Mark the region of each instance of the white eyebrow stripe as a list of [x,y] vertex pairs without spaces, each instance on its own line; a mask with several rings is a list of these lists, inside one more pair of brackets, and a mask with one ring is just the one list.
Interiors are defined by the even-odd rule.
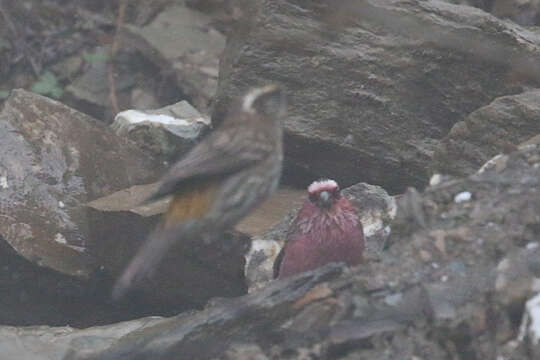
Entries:
[[310,193],[314,193],[323,190],[333,189],[338,188],[338,185],[336,181],[330,179],[326,179],[328,180],[314,181],[310,186],[309,184],[308,191]]
[[243,111],[248,113],[253,114],[255,113],[255,109],[253,108],[253,104],[256,99],[262,95],[269,92],[276,90],[276,86],[274,85],[270,85],[259,88],[257,88],[253,89],[247,93],[244,97],[242,105],[242,109]]

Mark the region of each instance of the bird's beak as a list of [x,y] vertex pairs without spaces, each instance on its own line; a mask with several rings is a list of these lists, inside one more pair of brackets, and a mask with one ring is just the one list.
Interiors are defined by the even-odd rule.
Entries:
[[327,208],[329,208],[331,204],[330,199],[330,193],[327,191],[322,191],[319,196],[320,198],[321,206]]

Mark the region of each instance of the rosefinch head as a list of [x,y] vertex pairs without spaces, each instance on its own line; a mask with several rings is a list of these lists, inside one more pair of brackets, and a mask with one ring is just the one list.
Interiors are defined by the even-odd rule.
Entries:
[[309,198],[305,202],[292,224],[287,237],[286,242],[274,264],[274,277],[284,278],[299,273],[311,270],[332,262],[344,262],[350,265],[356,265],[362,261],[362,254],[365,246],[363,229],[355,207],[348,199],[341,195],[338,185],[334,180],[323,180],[313,182],[308,188]]
[[282,162],[282,119],[285,115],[286,105],[283,91],[274,84],[264,87],[251,90],[236,104],[225,118],[221,126],[207,136],[184,157],[170,169],[160,182],[158,189],[148,200],[153,200],[169,195],[174,195],[162,222],[146,241],[127,267],[113,289],[113,299],[122,296],[128,288],[141,279],[154,268],[174,242],[215,236],[232,227],[275,190],[280,178]]

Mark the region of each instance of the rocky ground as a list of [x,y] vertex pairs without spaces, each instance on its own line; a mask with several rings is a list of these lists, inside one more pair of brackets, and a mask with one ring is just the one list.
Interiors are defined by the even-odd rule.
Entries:
[[[0,1],[0,289],[0,359],[536,359],[540,357],[540,93],[540,2],[531,0],[438,1],[354,0],[209,0],[93,1]],[[167,167],[221,121],[232,100],[251,87],[278,82],[288,91],[289,115],[285,122],[285,167],[280,192],[217,242],[177,243],[151,277],[126,298],[114,303],[110,297],[111,285],[158,220],[168,201],[140,205]],[[272,281],[272,266],[294,215],[305,197],[305,186],[322,176],[336,179],[357,207],[368,240],[364,263],[351,269],[336,263],[286,280]]]

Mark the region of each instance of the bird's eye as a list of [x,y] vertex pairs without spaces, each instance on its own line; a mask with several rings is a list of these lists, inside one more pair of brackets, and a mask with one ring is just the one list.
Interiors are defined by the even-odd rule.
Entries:
[[332,195],[337,199],[339,199],[341,196],[340,190],[341,189],[337,188],[332,191]]
[[318,198],[317,194],[311,193],[309,195],[309,200],[312,202],[316,202]]

